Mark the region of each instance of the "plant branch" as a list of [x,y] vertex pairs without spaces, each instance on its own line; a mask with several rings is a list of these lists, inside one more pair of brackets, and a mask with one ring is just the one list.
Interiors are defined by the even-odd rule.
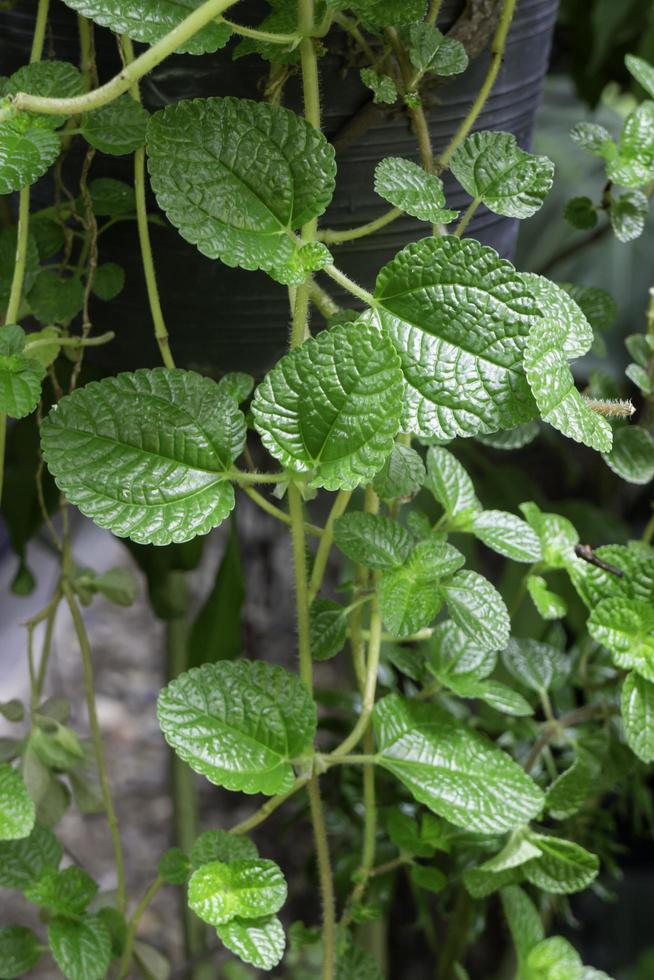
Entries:
[[296,598],[296,612],[298,636],[299,670],[301,679],[311,692],[313,687],[313,666],[310,645],[309,614],[306,552],[305,548],[303,504],[300,492],[297,486],[291,483],[288,488],[288,497],[291,525],[292,546],[295,574]]
[[265,43],[286,46],[293,48],[302,40],[302,36],[299,32],[287,33],[274,33],[250,27],[236,23],[223,17],[222,21],[237,35]]
[[366,677],[361,712],[358,720],[349,736],[330,754],[330,758],[337,759],[349,754],[350,750],[355,747],[363,736],[368,726],[374,705],[382,637],[381,620],[378,603],[376,596],[372,598],[370,622],[368,656],[366,667]]
[[333,527],[335,522],[346,510],[352,495],[349,491],[340,490],[336,497],[325,526],[315,557],[309,584],[309,593],[308,600],[310,606],[320,590],[322,584],[327,563],[333,542]]
[[459,222],[455,230],[454,235],[459,238],[462,237],[481,202],[481,198],[473,198]]
[[372,307],[376,307],[376,302],[373,295],[358,285],[334,265],[332,264],[326,266],[321,270],[341,286],[353,295],[360,299],[365,303]]
[[402,208],[394,207],[386,212],[376,219],[351,229],[338,230],[332,229],[326,229],[320,232],[318,238],[324,242],[330,244],[336,244],[355,240],[371,234],[391,223],[404,214]]
[[230,833],[237,834],[243,834],[247,833],[261,824],[275,811],[309,782],[309,777],[298,777],[291,788],[285,793],[272,797],[249,817],[241,821],[230,828]]
[[161,888],[164,883],[162,879],[157,877],[147,888],[141,900],[135,909],[130,919],[126,935],[125,942],[118,972],[118,980],[123,980],[127,975],[131,963],[133,947],[138,927],[143,914],[151,903]]
[[336,937],[335,902],[334,890],[326,826],[317,775],[313,775],[308,784],[308,790],[316,850],[316,854],[319,876],[323,919],[322,932],[323,965],[322,970],[323,980],[330,980],[334,977]]
[[19,200],[17,234],[15,261],[8,304],[4,321],[9,324],[17,322],[25,276],[29,226],[30,188],[26,187],[19,192]]
[[525,761],[524,768],[526,772],[530,772],[543,751],[555,737],[563,733],[566,728],[572,727],[598,717],[604,717],[616,713],[618,709],[606,704],[591,704],[571,711],[557,719],[546,722],[542,732]]
[[[276,506],[251,487],[242,485],[241,490],[263,510],[271,516],[290,526],[291,522],[290,515]],[[305,522],[304,527],[305,532],[321,538],[324,532],[323,529],[315,525]]]

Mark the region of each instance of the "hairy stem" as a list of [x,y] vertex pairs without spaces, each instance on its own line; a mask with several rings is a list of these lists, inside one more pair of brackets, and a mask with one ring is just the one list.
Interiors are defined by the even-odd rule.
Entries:
[[314,834],[320,886],[323,919],[322,930],[322,941],[323,955],[322,976],[323,980],[333,980],[335,968],[336,926],[335,911],[335,900],[327,834],[318,778],[315,774],[309,781],[308,790]]
[[78,115],[101,107],[113,101],[130,89],[134,83],[148,73],[208,24],[234,4],[237,0],[207,0],[195,10],[160,40],[150,47],[131,64],[125,67],[107,83],[92,91],[69,99],[42,97],[20,92],[9,99],[10,105],[7,110],[0,110],[0,122],[12,113],[12,108],[52,115]]
[[[269,501],[261,494],[253,488],[249,486],[242,486],[243,491],[254,503],[271,516],[290,526],[291,524],[291,519],[290,515]],[[305,522],[304,527],[305,532],[321,538],[324,532],[323,529],[313,524]]]
[[426,22],[432,25],[436,24],[442,3],[442,0],[431,0],[429,11],[426,20]]
[[320,590],[333,542],[333,529],[335,521],[345,512],[352,496],[351,492],[342,490],[337,495],[327,521],[316,553],[309,584],[309,593],[308,600],[310,605]]
[[307,569],[304,528],[303,502],[298,487],[291,483],[288,489],[288,497],[291,525],[292,546],[295,574],[296,600],[296,613],[298,636],[299,667],[300,677],[311,692],[313,685],[313,668],[310,645]]
[[123,953],[120,961],[118,973],[118,980],[123,980],[127,975],[131,962],[134,943],[138,927],[143,914],[157,894],[164,883],[162,879],[158,877],[148,886],[141,900],[136,907],[130,919],[126,935]]
[[30,64],[41,60],[44,44],[49,8],[49,0],[39,0],[33,37],[30,55]]
[[455,236],[461,238],[463,235],[481,202],[481,198],[473,198],[459,222],[454,232]]
[[379,230],[394,221],[404,213],[401,208],[394,207],[376,219],[351,229],[339,230],[325,229],[319,235],[320,240],[329,244],[336,244],[354,240],[367,236]]
[[29,226],[30,188],[26,187],[19,192],[19,200],[17,234],[15,261],[8,304],[5,317],[6,324],[15,323],[18,317],[25,276]]
[[117,879],[116,906],[121,913],[125,912],[126,898],[124,861],[117,816],[114,806],[109,783],[101,733],[96,706],[91,650],[87,631],[76,598],[68,581],[64,579],[62,583],[62,590],[69,608],[80,649],[83,667],[85,695],[92,741],[102,797],[111,835]]
[[371,604],[368,656],[366,667],[366,677],[360,716],[351,733],[331,754],[331,758],[339,758],[348,754],[358,743],[365,733],[368,726],[374,705],[382,637],[381,620],[377,599],[373,597]]
[[334,265],[331,264],[324,267],[321,271],[326,274],[345,289],[368,305],[372,307],[376,305],[373,295],[357,284]]
[[470,132],[478,118],[488,98],[497,78],[503,59],[508,32],[511,25],[516,6],[518,0],[504,0],[500,18],[492,44],[490,62],[487,74],[471,107],[448,146],[438,157],[436,163],[436,168],[438,172],[446,169],[453,153]]
[[236,23],[226,18],[222,18],[223,22],[230,27],[233,32],[237,35],[265,43],[289,46],[295,46],[303,38],[299,32],[291,33],[274,33],[257,29]]
[[262,823],[274,812],[308,783],[310,777],[299,777],[286,793],[280,794],[271,798],[264,804],[252,815],[230,828],[230,833],[237,834],[243,834],[247,833]]

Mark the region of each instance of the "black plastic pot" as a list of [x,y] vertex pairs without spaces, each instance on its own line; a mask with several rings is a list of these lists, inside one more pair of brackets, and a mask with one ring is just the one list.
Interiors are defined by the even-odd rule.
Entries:
[[[246,370],[261,375],[286,348],[289,320],[287,291],[262,273],[245,272],[205,258],[168,226],[151,230],[163,306],[177,363],[207,371]],[[529,147],[547,65],[558,0],[519,0],[499,77],[475,128],[512,131],[522,147]],[[116,341],[101,353],[108,368],[125,370],[158,362],[143,283],[135,226],[119,223],[102,238],[101,261],[118,260],[127,270],[127,287],[108,307],[97,301],[93,313],[96,328],[116,330]],[[373,191],[373,171],[378,161],[387,155],[417,159],[416,141],[404,115],[381,116],[359,139],[337,154],[338,172],[336,195],[323,221],[331,227],[346,228],[377,217],[387,206]],[[257,56],[232,62],[228,51],[202,57],[173,56],[143,81],[144,100],[151,111],[183,98],[217,95],[257,98],[267,67]],[[426,235],[427,226],[408,217],[398,220],[373,236],[335,247],[336,262],[351,276],[371,289],[378,269],[408,242]],[[438,103],[429,109],[430,130],[435,151],[444,148],[468,110],[486,72],[489,58],[488,47],[466,73],[437,90]],[[343,59],[330,54],[320,62],[326,136],[333,138],[370,98],[355,70],[343,71]],[[7,75],[28,59],[35,3],[24,3],[0,16],[1,69]],[[468,232],[510,258],[515,245],[517,222],[479,209]],[[76,17],[60,3],[51,9],[49,44],[59,58],[77,61]],[[109,31],[96,31],[100,80],[110,77],[118,68],[115,44]],[[130,179],[130,160],[97,156],[92,175]],[[260,1],[245,0],[233,12],[242,22],[257,23],[264,8]],[[444,175],[449,207],[463,209],[468,197],[449,174]],[[445,1],[439,24],[447,29],[464,7],[461,0]],[[300,109],[297,77],[288,83],[284,99],[291,108]],[[352,299],[326,283],[336,300],[355,307]],[[37,186],[33,194],[48,203],[47,190]]]

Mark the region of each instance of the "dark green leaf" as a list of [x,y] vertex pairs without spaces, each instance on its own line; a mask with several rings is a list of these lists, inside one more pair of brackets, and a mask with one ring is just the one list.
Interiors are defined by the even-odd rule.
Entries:
[[124,94],[117,99],[83,117],[81,131],[88,143],[104,153],[112,155],[127,155],[144,146],[149,114],[130,94]]
[[442,182],[436,175],[428,173],[421,167],[411,161],[396,157],[389,157],[382,160],[375,168],[375,191],[388,202],[417,218],[435,224],[446,224],[457,218],[458,212],[447,209],[445,195]]
[[41,950],[37,936],[29,929],[22,926],[9,926],[0,929],[0,976],[5,980],[11,980],[29,972],[37,963],[41,955]]

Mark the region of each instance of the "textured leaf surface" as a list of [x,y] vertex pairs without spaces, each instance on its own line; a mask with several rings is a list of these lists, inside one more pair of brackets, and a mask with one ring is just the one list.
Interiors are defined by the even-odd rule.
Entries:
[[0,841],[12,841],[28,837],[33,829],[35,818],[35,807],[19,771],[4,763],[0,763]]
[[393,519],[366,513],[352,512],[337,519],[334,523],[334,540],[341,551],[354,562],[378,571],[387,571],[403,565],[415,545],[411,534]]
[[644,762],[649,763],[654,761],[654,684],[640,676],[633,671],[626,678],[623,686],[621,698],[621,711],[627,742],[636,755]]
[[388,630],[398,637],[403,637],[431,624],[443,604],[443,592],[438,585],[439,579],[452,574],[463,564],[464,558],[454,547],[439,539],[427,539],[418,543],[405,563],[400,567],[383,574],[379,582],[378,595],[382,619]]
[[89,188],[94,213],[98,216],[114,216],[128,214],[135,210],[135,196],[133,187],[126,183],[112,178],[99,178],[90,182]]
[[273,269],[287,263],[297,247],[289,233],[324,211],[332,196],[335,177],[334,151],[320,132],[291,110],[248,100],[214,98],[179,102],[153,115],[148,126],[147,145],[151,182],[159,204],[182,236],[210,258],[219,258],[228,265],[251,269]]
[[618,240],[624,243],[637,239],[642,235],[649,210],[649,202],[647,196],[639,190],[628,190],[619,195],[612,195],[609,212],[612,228]]
[[235,918],[228,922],[218,926],[217,931],[218,937],[224,945],[244,962],[252,965],[261,970],[271,971],[280,961],[284,953],[286,942],[283,926],[275,915],[252,919]]
[[258,851],[256,845],[247,836],[240,834],[233,834],[227,831],[219,830],[212,830],[200,834],[193,844],[191,852],[191,864],[194,870],[201,866],[210,862],[217,861],[228,864],[236,860],[250,860],[258,858]]
[[503,911],[513,940],[519,967],[521,967],[532,948],[544,939],[544,929],[540,914],[529,896],[519,887],[514,885],[503,888],[500,895]]
[[480,680],[486,678],[494,670],[497,660],[496,652],[476,643],[453,620],[446,620],[436,626],[428,645],[429,652],[428,669],[437,677],[449,678],[455,674]]
[[36,358],[24,353],[26,336],[21,327],[13,323],[0,327],[0,412],[15,418],[21,418],[33,411],[39,401],[41,394],[41,383],[44,372],[43,366]]
[[48,927],[48,942],[55,961],[67,980],[102,980],[108,969],[111,958],[111,942],[109,932],[101,916],[86,916],[78,921],[68,918],[56,917],[51,920]]
[[468,136],[452,155],[450,167],[455,177],[470,196],[481,201],[493,212],[510,217],[519,218],[529,217],[539,210],[553,183],[554,165],[549,158],[528,153],[519,147],[514,135],[508,133],[481,131]]
[[575,386],[574,379],[565,355],[566,331],[563,323],[552,323],[544,320],[532,327],[524,358],[525,370],[534,396],[543,419],[566,436],[602,452],[609,452],[612,442],[612,431],[609,422],[590,408]]
[[502,661],[509,672],[524,685],[539,693],[560,686],[566,679],[569,674],[571,665],[569,659],[557,649],[551,645],[527,638],[521,639],[512,638],[502,653]]
[[0,929],[0,976],[5,980],[12,980],[25,974],[33,968],[40,958],[41,952],[38,939],[31,929],[21,926],[9,926]]
[[610,598],[601,601],[592,611],[588,621],[588,632],[599,642],[608,648],[613,653],[615,661],[622,667],[633,669],[650,681],[654,681],[654,606],[641,600]]
[[355,977],[359,980],[383,980],[383,976],[375,959],[368,951],[352,943],[338,957],[336,967],[335,980],[351,980]]
[[628,115],[623,126],[620,140],[619,153],[615,155],[611,154],[607,159],[607,176],[612,182],[621,186],[637,189],[645,186],[654,177],[654,101],[644,101]]
[[287,468],[312,475],[312,485],[329,489],[351,489],[371,479],[391,452],[399,424],[402,401],[403,383],[398,358],[389,340],[371,325],[358,322],[339,325],[318,335],[284,357],[263,380],[256,390],[252,405],[255,423],[266,449]]
[[523,277],[531,289],[543,317],[547,323],[556,323],[563,338],[563,352],[567,358],[572,359],[583,356],[590,349],[593,339],[593,331],[590,323],[571,291],[565,289],[542,276],[531,273],[524,273]]
[[449,438],[510,428],[533,417],[537,412],[522,368],[522,354],[530,327],[539,317],[532,295],[513,266],[493,250],[474,241],[446,236],[424,239],[406,247],[380,271],[376,286],[377,316],[389,334],[400,355],[407,387],[402,428],[419,435]]
[[541,852],[541,856],[526,863],[522,869],[528,881],[545,891],[555,894],[568,894],[583,890],[591,883],[598,874],[599,862],[598,857],[574,842],[554,837],[531,833],[530,839]]
[[164,544],[189,540],[221,523],[234,506],[234,493],[223,474],[243,447],[246,421],[233,400],[219,391],[214,381],[189,372],[156,368],[118,376],[85,386],[60,401],[42,425],[42,445],[47,464],[61,490],[84,514],[121,537],[128,537],[139,543]]
[[194,872],[190,880],[188,890],[188,905],[203,921],[216,926],[230,921],[236,917],[253,918],[275,914],[286,901],[287,885],[280,868],[272,861],[261,859],[249,860],[238,860],[227,863],[216,861],[203,865]]
[[411,24],[409,33],[410,41],[408,48],[409,57],[413,65],[421,75],[426,73],[443,76],[449,76],[462,73],[468,65],[468,56],[462,43],[456,39],[445,36],[435,27],[427,23]]
[[[118,34],[125,34],[133,40],[153,44],[165,36],[194,10],[202,5],[203,0],[65,0],[66,4],[81,15]],[[180,47],[177,51],[198,54],[213,52],[225,46],[231,35],[231,29],[219,20],[215,20],[203,28]]]
[[111,155],[125,155],[133,152],[144,145],[149,114],[130,94],[124,94],[112,102],[88,114],[83,118],[81,130],[84,137],[94,148]]
[[511,513],[495,510],[486,510],[474,514],[471,520],[471,529],[476,537],[493,550],[516,561],[529,563],[539,561],[542,556],[540,542],[532,528],[524,521]]
[[533,709],[522,695],[508,686],[498,681],[488,680],[479,680],[460,674],[446,674],[439,678],[443,684],[460,697],[467,699],[478,699],[483,701],[491,707],[504,714],[520,717],[534,714]]
[[39,274],[27,297],[30,308],[37,319],[44,325],[55,323],[65,324],[76,316],[82,310],[84,299],[84,291],[81,281],[74,277],[64,277],[51,269],[43,269]]
[[493,650],[500,650],[508,644],[510,629],[510,621],[504,600],[489,580],[475,571],[463,570],[458,572],[444,588],[449,611],[452,618],[470,639],[480,646]]
[[525,980],[586,980],[580,956],[568,941],[562,937],[555,936],[544,940],[533,947],[527,957],[525,968]]
[[316,599],[310,606],[310,626],[311,654],[313,659],[321,661],[330,659],[338,654],[345,645],[347,637],[347,615],[343,607],[337,603],[326,599]]
[[623,571],[623,576],[618,576],[574,557],[568,567],[575,587],[588,608],[593,609],[602,599],[611,598],[638,599],[654,605],[654,552],[639,542],[630,542],[628,546],[618,545],[599,546],[594,552],[601,560]]
[[601,767],[597,758],[581,747],[577,747],[576,756],[572,765],[558,776],[548,789],[546,797],[546,808],[549,814],[556,819],[561,820],[569,818],[579,811],[585,802],[595,794]]
[[654,67],[643,59],[632,54],[627,54],[625,58],[625,64],[630,73],[646,91],[650,97],[654,99]]
[[363,68],[360,71],[361,82],[373,92],[373,102],[379,104],[392,104],[397,100],[398,96],[397,88],[394,81],[389,75],[381,74],[370,68]]
[[373,480],[373,488],[381,499],[387,501],[398,499],[408,499],[415,495],[423,485],[425,478],[425,466],[419,453],[409,447],[399,444],[395,444],[385,463],[375,476]]
[[467,726],[431,705],[406,701],[398,695],[388,695],[375,705],[373,718],[379,754],[378,762],[403,782],[418,801],[457,826],[476,832],[500,832],[517,827],[539,814],[543,801],[542,792],[514,761]]
[[436,175],[427,173],[424,169],[411,161],[395,157],[390,157],[382,160],[375,169],[375,191],[388,202],[417,218],[436,224],[446,224],[456,218],[459,212],[447,209],[445,195],[442,182]]
[[431,447],[428,451],[426,461],[427,473],[424,485],[442,506],[449,519],[465,514],[465,521],[470,513],[481,510],[481,504],[476,495],[472,481],[463,466],[450,451],[442,447]]
[[20,839],[0,843],[0,887],[22,889],[39,875],[45,867],[57,867],[61,858],[62,852],[61,846],[53,834],[36,823],[29,836]]
[[98,885],[82,867],[71,866],[62,870],[51,867],[44,868],[37,878],[30,882],[24,891],[28,900],[57,914],[76,916],[82,913],[98,890]]
[[634,426],[626,426],[617,430],[613,434],[613,445],[610,453],[603,456],[607,465],[620,477],[628,482],[636,484],[647,484],[654,478],[654,439],[648,430]]
[[539,424],[537,420],[534,420],[511,429],[495,433],[478,435],[477,437],[480,442],[493,448],[503,450],[514,450],[522,448],[535,440],[539,433]]
[[184,761],[215,784],[247,793],[261,792],[270,795],[287,791],[295,780],[290,762],[309,748],[316,729],[316,708],[306,688],[295,675],[263,662],[223,662],[196,667],[177,678],[161,691],[158,702],[158,720],[166,741]]
[[571,562],[576,561],[574,549],[579,540],[578,534],[570,521],[557,514],[542,512],[538,506],[532,502],[527,502],[520,505],[520,509],[523,513],[527,522],[535,532],[540,540],[544,562],[551,567],[565,567]]

